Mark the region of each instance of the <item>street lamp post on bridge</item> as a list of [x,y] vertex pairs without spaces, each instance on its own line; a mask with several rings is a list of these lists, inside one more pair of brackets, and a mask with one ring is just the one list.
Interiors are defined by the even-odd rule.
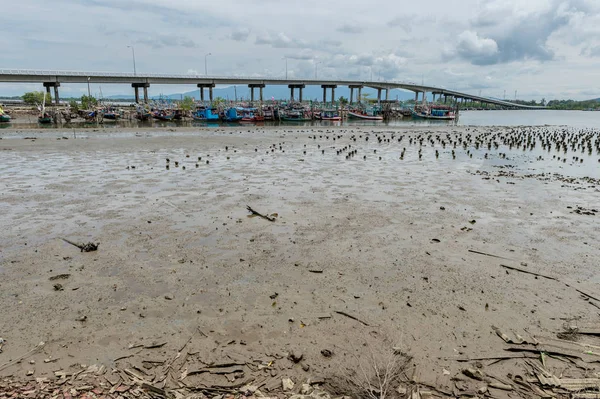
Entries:
[[205,74],[207,77],[207,57],[213,54],[210,53],[210,52],[206,54],[205,55]]
[[137,76],[136,69],[136,65],[135,54],[134,47],[129,45],[126,47],[131,48],[132,52],[133,63],[134,75],[135,76]]

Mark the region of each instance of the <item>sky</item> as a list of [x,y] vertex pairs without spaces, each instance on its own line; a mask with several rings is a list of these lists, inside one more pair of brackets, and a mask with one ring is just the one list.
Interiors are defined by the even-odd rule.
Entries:
[[[1,9],[0,18],[0,69],[29,69],[112,72],[133,72],[132,46],[134,50],[137,73],[204,74],[219,76],[286,77],[296,78],[332,78],[366,80],[389,80],[420,83],[491,97],[513,99],[516,91],[519,99],[588,99],[600,97],[600,0],[429,0],[425,1],[377,0],[210,0],[18,0]],[[43,89],[40,84],[0,84],[0,95],[19,95],[26,91]],[[193,86],[151,87],[150,94],[193,91]],[[81,85],[63,85],[60,89],[63,96],[86,94],[88,88]],[[124,85],[102,85],[103,95],[130,93],[132,89]]]

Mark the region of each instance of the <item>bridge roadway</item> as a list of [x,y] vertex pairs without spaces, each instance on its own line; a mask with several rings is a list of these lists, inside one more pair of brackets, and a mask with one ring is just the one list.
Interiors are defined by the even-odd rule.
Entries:
[[323,79],[290,79],[263,77],[251,77],[233,76],[229,77],[197,75],[141,74],[121,73],[27,70],[12,69],[8,70],[0,69],[0,82],[23,83],[42,83],[48,92],[54,87],[55,99],[58,103],[58,88],[61,84],[74,83],[86,84],[90,83],[101,84],[130,84],[135,90],[136,101],[139,101],[139,87],[144,89],[144,101],[148,101],[147,88],[152,84],[175,84],[179,85],[194,84],[200,89],[202,99],[204,99],[204,89],[209,89],[209,96],[212,101],[212,89],[217,85],[248,85],[251,89],[251,100],[254,101],[254,89],[258,88],[260,92],[260,97],[262,101],[262,89],[268,85],[287,85],[290,89],[290,98],[294,99],[294,89],[300,90],[298,100],[302,101],[302,89],[309,85],[320,85],[323,89],[323,101],[326,101],[327,88],[331,90],[331,98],[335,97],[335,87],[340,86],[348,86],[351,90],[351,103],[353,99],[354,88],[358,90],[358,95],[360,99],[361,88],[366,87],[376,89],[378,93],[378,100],[382,99],[382,91],[385,91],[385,99],[388,99],[390,89],[401,89],[415,92],[415,101],[419,101],[419,93],[423,100],[428,92],[435,96],[444,96],[445,102],[448,98],[462,101],[467,100],[513,108],[526,109],[542,109],[546,107],[531,106],[519,104],[508,101],[478,96],[439,87],[392,81],[366,81]]

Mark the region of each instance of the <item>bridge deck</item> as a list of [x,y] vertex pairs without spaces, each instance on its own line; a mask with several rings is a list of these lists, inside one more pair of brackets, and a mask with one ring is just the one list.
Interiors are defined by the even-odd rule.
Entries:
[[350,86],[361,86],[379,89],[399,89],[424,93],[428,92],[492,104],[509,107],[528,109],[541,109],[546,108],[518,104],[507,101],[482,97],[443,88],[395,81],[369,81],[318,79],[288,79],[265,77],[254,77],[234,76],[230,77],[198,75],[141,74],[93,72],[30,70],[11,70],[0,70],[0,82],[27,83],[47,83],[51,82],[66,83],[140,84],[182,84],[249,85],[261,84],[268,85],[327,85]]

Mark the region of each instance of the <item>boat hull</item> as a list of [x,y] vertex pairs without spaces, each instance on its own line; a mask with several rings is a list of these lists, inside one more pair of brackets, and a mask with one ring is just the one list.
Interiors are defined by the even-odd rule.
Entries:
[[281,121],[288,122],[309,122],[313,120],[310,118],[295,118],[283,117],[282,116]]
[[43,124],[51,124],[53,121],[51,117],[39,117],[38,119],[38,123]]
[[154,115],[153,117],[158,120],[163,121],[170,121],[174,119],[174,116],[172,115]]
[[425,114],[422,114],[414,112],[413,111],[412,116],[415,118],[420,119],[435,120],[446,121],[450,121],[455,119],[455,115],[437,116]]
[[10,122],[11,118],[10,116],[6,115],[0,115],[0,123],[5,123]]
[[366,120],[381,121],[383,120],[383,117],[379,116],[372,116],[360,114],[352,112],[348,112],[348,116],[351,118]]

